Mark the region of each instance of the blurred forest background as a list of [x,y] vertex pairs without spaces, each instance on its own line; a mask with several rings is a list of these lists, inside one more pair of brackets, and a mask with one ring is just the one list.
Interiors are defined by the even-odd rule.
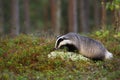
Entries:
[[[0,0],[0,80],[120,80],[120,0]],[[74,60],[78,58],[78,54],[67,56],[65,54],[63,58],[56,54],[54,59],[47,56],[52,53],[54,46],[56,38],[55,37],[56,35],[68,33],[69,32],[77,32],[83,35],[88,36],[103,43],[109,52],[113,53],[114,58],[111,60],[98,61],[88,60],[87,61],[81,60],[73,61],[69,57],[73,56]],[[66,54],[66,48],[59,51]]]
[[92,30],[105,29],[112,29],[116,31],[120,31],[120,0],[0,0],[0,35],[6,35],[15,36],[20,34],[23,33],[23,34],[34,33],[38,32],[41,33],[58,34],[70,32],[79,32],[88,33],[94,31]]

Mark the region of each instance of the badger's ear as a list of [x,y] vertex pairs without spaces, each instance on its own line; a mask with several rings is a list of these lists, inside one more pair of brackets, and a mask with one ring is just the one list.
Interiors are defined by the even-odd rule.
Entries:
[[55,37],[57,38],[57,39],[62,36],[59,35]]
[[63,37],[64,40],[69,39],[68,37]]

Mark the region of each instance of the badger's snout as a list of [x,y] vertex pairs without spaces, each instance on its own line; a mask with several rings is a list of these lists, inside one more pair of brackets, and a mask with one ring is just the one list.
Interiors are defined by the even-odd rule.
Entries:
[[55,48],[57,47],[53,48],[54,50],[58,50],[60,48]]

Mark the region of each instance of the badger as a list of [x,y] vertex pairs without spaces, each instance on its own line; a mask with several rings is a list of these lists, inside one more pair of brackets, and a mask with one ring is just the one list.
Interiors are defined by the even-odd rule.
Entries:
[[104,46],[103,44],[98,41],[91,38],[84,36],[79,35],[81,34],[71,32],[69,33],[68,33],[64,35],[57,37],[57,39],[55,45],[55,50],[60,49],[63,47],[67,47],[68,51],[75,52],[73,51],[77,51],[82,55],[90,59],[95,60],[100,60],[111,59],[113,58],[113,54],[108,51]]

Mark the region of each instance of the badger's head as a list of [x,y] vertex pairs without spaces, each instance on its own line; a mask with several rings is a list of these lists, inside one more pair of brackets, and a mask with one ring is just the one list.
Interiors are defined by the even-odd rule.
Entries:
[[59,38],[58,36],[55,44],[55,48],[56,50],[62,48],[66,47],[68,51],[72,52],[77,51],[78,51],[78,50],[73,40],[68,37],[64,36],[60,36]]

